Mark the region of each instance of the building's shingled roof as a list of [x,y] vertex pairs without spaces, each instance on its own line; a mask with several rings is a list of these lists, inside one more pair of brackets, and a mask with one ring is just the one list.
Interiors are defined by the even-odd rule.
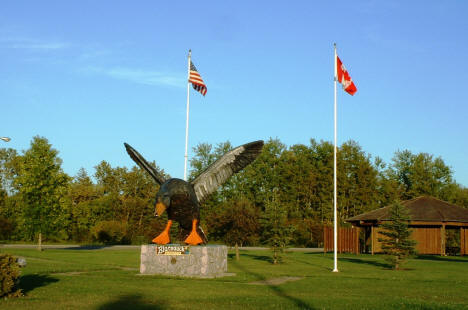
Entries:
[[[408,210],[411,217],[412,221],[439,222],[464,222],[468,223],[468,209],[442,201],[433,197],[423,196],[409,200],[401,202]],[[390,219],[390,211],[391,206],[387,206],[347,219],[346,222],[371,221],[384,221]]]

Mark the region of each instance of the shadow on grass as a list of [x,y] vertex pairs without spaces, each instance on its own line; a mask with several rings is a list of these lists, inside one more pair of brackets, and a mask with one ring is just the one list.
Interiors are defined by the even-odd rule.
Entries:
[[125,310],[129,309],[136,310],[158,310],[167,309],[168,307],[166,303],[162,301],[157,304],[149,303],[144,301],[141,295],[123,295],[118,297],[114,300],[108,302],[96,308],[98,310],[118,310],[120,309]]
[[[315,264],[310,262],[312,261],[316,261],[314,260],[301,259],[294,257],[288,257],[289,260],[303,264],[313,266],[317,268],[329,271],[332,270],[329,266],[324,266],[320,264]],[[305,254],[307,254],[306,252]]]
[[436,261],[455,262],[461,262],[468,263],[468,257],[452,257],[454,256],[449,257],[445,257],[434,255],[418,255],[416,258],[419,260],[429,260]]
[[[273,264],[273,260],[272,257],[264,255],[256,255],[252,254],[242,253],[241,256],[249,257],[253,259],[258,260],[265,261],[270,263]],[[289,256],[287,259],[293,261],[313,266],[327,270],[329,269],[329,268],[316,264],[311,263],[308,261]],[[323,257],[323,253],[309,252],[306,253],[306,255],[322,255]],[[228,254],[233,256],[228,256],[233,259],[234,259],[235,255],[233,254]],[[291,253],[293,252],[288,252]]]
[[83,245],[79,246],[69,247],[63,248],[63,250],[98,250],[111,247],[113,245]]
[[372,260],[366,260],[358,258],[339,258],[340,261],[344,261],[354,263],[361,264],[365,264],[383,268],[386,269],[392,269],[392,266],[389,264],[376,261]]
[[[265,261],[271,263],[273,263],[273,261],[271,257],[270,256],[262,255],[256,255],[252,254],[242,253],[241,256],[247,257],[251,258],[255,260]],[[234,258],[234,257],[235,256],[231,257]]]
[[57,278],[51,277],[47,275],[33,274],[29,274],[31,275],[25,275],[20,277],[19,288],[22,289],[23,293],[26,294],[36,288],[48,285],[59,281]]
[[[338,259],[339,261],[343,261],[360,264],[364,264],[371,265],[384,268],[385,269],[391,269],[391,265],[379,262],[372,260],[367,260],[358,258],[346,257],[339,257]],[[333,255],[325,255],[328,253],[318,252],[314,252],[310,253],[304,253],[305,255],[309,255],[322,256],[320,257],[324,259],[331,260],[330,261],[334,259]],[[333,270],[332,268],[318,265],[315,266],[317,266],[327,270]],[[312,265],[314,264],[300,261],[303,263]],[[344,255],[341,252],[340,255]]]
[[[300,309],[312,310],[316,308],[314,308],[304,301],[298,298],[288,295],[282,288],[277,285],[266,285],[273,293],[279,297],[283,298],[292,302]],[[235,265],[236,267],[244,272],[253,276],[259,281],[264,281],[268,279],[260,274],[251,271],[246,268],[236,261],[232,261],[231,264]],[[247,256],[256,257],[257,255],[244,254],[241,256]],[[263,258],[268,256],[259,256]]]

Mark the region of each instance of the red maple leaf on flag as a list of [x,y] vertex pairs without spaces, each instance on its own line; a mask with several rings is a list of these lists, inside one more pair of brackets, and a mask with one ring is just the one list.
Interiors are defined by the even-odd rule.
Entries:
[[338,56],[335,57],[337,57],[336,62],[337,60],[337,78],[338,82],[342,84],[344,90],[351,95],[354,95],[357,91],[357,89],[348,72]]

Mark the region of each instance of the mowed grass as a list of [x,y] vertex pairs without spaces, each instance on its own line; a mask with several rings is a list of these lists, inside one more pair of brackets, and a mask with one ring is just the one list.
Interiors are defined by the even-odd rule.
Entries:
[[[410,260],[403,271],[391,271],[382,256],[360,255],[339,255],[339,273],[332,273],[333,258],[330,254],[293,252],[285,254],[283,265],[271,265],[269,251],[241,251],[241,260],[237,262],[231,252],[228,259],[228,271],[237,275],[215,279],[192,279],[172,277],[139,275],[139,249],[101,249],[89,250],[69,249],[37,251],[33,249],[0,249],[11,254],[26,257],[28,265],[22,270],[21,287],[27,295],[17,299],[0,300],[0,309],[204,309],[398,309],[468,309],[468,257],[450,257],[428,256]],[[252,282],[295,276],[298,280],[278,284],[260,285]]]

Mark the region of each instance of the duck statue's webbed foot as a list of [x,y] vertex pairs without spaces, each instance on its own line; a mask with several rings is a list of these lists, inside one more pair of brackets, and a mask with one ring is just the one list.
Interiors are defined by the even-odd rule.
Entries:
[[152,242],[156,244],[160,244],[162,245],[170,243],[170,236],[169,234],[170,228],[172,224],[172,220],[169,220],[165,228],[162,233],[153,239]]
[[198,231],[197,233],[198,220],[194,219],[193,221],[192,219],[192,230],[188,237],[186,238],[184,242],[190,245],[197,245],[203,243],[203,239],[199,236]]

